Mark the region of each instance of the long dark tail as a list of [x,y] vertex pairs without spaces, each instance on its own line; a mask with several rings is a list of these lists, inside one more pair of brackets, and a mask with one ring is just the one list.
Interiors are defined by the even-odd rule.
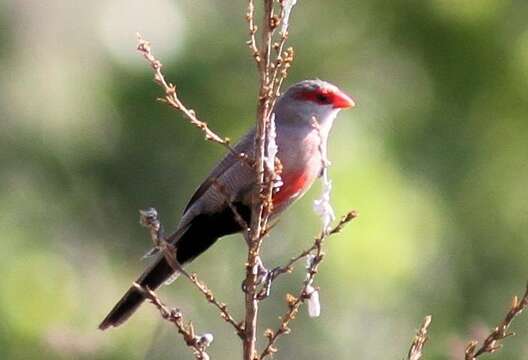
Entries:
[[[112,326],[116,327],[125,322],[137,309],[141,305],[145,299],[143,295],[134,287],[132,285],[129,289],[109,313],[99,326],[99,329],[104,330]],[[171,276],[174,272],[163,256],[162,256],[136,280],[137,283],[152,290],[157,288]]]
[[[167,240],[174,243],[176,248],[176,258],[179,264],[185,264],[191,261],[210,247],[219,237],[236,232],[241,230],[239,222],[234,219],[232,211],[228,206],[224,210],[213,214],[205,214],[197,215],[193,220],[191,225],[184,229],[180,229]],[[111,326],[117,326],[125,322],[137,309],[145,299],[143,295],[134,287],[131,287],[100,324],[99,329],[104,330]],[[170,265],[167,262],[162,254],[157,261],[152,264],[139,278],[136,282],[143,286],[154,290],[167,280],[174,272]],[[238,203],[234,203],[238,212],[248,224],[250,220],[250,209]]]

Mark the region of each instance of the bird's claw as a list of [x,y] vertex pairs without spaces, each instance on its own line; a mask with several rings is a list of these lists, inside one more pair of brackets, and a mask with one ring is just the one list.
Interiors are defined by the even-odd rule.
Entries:
[[260,291],[256,295],[258,300],[262,300],[270,296],[272,283],[279,274],[280,272],[280,267],[277,267],[269,271],[268,270],[262,282],[264,284],[263,285]]
[[[257,265],[258,267],[257,271],[257,275],[256,286],[261,286],[261,288],[257,291],[255,295],[257,300],[262,300],[270,296],[271,292],[271,288],[273,280],[277,277],[280,272],[280,267],[277,267],[271,270],[266,269],[262,264],[259,258]],[[244,279],[241,286],[243,292],[247,293],[246,279]]]
[[[255,284],[256,287],[264,283],[268,273],[268,271],[264,266],[260,257],[257,257],[254,267],[251,270],[252,274],[256,275],[256,279]],[[244,279],[241,285],[242,291],[246,293],[247,293],[247,289],[246,280],[248,279]]]

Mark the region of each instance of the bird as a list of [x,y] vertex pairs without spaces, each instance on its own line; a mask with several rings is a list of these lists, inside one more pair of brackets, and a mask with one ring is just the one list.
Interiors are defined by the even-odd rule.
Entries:
[[[324,156],[326,149],[328,136],[339,110],[355,107],[355,101],[336,86],[326,81],[316,79],[301,81],[291,86],[277,99],[272,111],[276,132],[277,157],[282,167],[280,174],[281,184],[272,195],[272,212],[269,218],[275,218],[305,193],[322,173]],[[178,265],[186,265],[209,248],[220,238],[243,230],[239,215],[248,225],[251,219],[252,197],[257,179],[255,169],[239,158],[238,154],[242,153],[250,158],[255,154],[254,147],[256,131],[253,127],[234,147],[235,152],[229,152],[214,168],[193,194],[184,210],[177,228],[167,240],[173,247]],[[146,299],[141,291],[132,285],[99,325],[99,329],[103,330],[123,324],[139,307]],[[135,282],[140,285],[154,290],[170,279],[178,275],[163,254],[157,254],[153,262]]]

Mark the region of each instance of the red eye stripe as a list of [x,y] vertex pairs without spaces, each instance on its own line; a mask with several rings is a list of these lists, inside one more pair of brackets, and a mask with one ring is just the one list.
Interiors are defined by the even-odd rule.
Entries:
[[315,89],[304,89],[304,91],[299,92],[295,97],[300,100],[311,101],[323,105],[333,105],[334,108],[347,108],[354,107],[355,105],[354,101],[349,97],[338,89],[334,90],[325,88],[319,88]]
[[321,88],[316,89],[307,89],[297,94],[296,98],[302,100],[315,102],[321,104],[332,104],[333,97],[333,93],[327,89]]

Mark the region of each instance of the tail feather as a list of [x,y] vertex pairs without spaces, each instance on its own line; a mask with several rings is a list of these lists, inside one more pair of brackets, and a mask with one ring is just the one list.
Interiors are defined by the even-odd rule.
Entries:
[[[117,327],[128,319],[137,309],[143,302],[145,298],[133,285],[125,294],[109,313],[99,326],[99,329],[104,330],[112,326]],[[175,273],[163,256],[160,256],[157,261],[136,280],[137,283],[143,286],[153,290],[157,288],[162,284]]]
[[[232,209],[226,206],[223,210],[212,214],[197,214],[186,227],[181,228],[169,237],[168,241],[174,244],[176,248],[176,259],[178,263],[183,265],[191,261],[212,246],[219,237],[241,231],[240,223],[234,218]],[[127,320],[145,300],[144,296],[135,287],[131,287],[100,324],[99,329],[104,330],[112,326],[118,326]],[[136,282],[143,286],[154,290],[169,279],[173,280],[171,275],[175,273],[171,266],[167,263],[163,254],[159,254],[157,259],[143,274]],[[233,205],[246,222],[250,222],[250,208],[236,201]]]

